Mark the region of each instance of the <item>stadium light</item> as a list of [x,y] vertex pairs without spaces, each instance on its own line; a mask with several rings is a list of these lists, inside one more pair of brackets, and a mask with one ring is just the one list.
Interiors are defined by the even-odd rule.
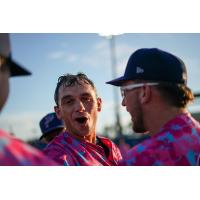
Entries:
[[[117,77],[117,64],[116,53],[116,49],[115,38],[117,34],[111,35],[113,34],[98,34],[103,37],[104,37],[109,40],[110,46],[111,65],[112,71],[112,77],[113,79]],[[115,131],[118,137],[122,137],[123,133],[123,129],[121,123],[120,113],[119,108],[119,97],[118,93],[117,88],[113,87],[114,106],[115,116]]]

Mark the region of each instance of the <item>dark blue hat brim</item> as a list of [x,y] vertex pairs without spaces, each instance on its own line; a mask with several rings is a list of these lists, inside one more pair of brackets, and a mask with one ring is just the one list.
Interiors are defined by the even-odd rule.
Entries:
[[11,77],[18,76],[22,76],[31,75],[31,72],[26,69],[22,67],[17,63],[10,59],[9,63],[10,67],[10,75]]
[[106,82],[106,84],[110,84],[116,86],[121,86],[123,83],[125,81],[130,80],[123,76],[118,78],[117,78],[110,81]]

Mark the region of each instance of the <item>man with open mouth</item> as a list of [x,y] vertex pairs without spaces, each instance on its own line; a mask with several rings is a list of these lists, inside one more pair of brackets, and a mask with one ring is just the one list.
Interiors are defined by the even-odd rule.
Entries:
[[101,98],[98,97],[96,89],[93,83],[86,75],[82,73],[78,73],[77,75],[67,74],[59,77],[54,97],[56,104],[55,108],[54,108],[58,118],[63,120],[65,124],[66,129],[63,133],[58,136],[44,149],[44,153],[61,165],[82,165],[86,166],[93,165],[103,165],[108,166],[113,165],[117,165],[118,161],[121,160],[121,155],[119,150],[115,144],[110,140],[108,138],[102,137],[96,135],[96,130],[97,116],[99,111],[100,113],[102,103]]

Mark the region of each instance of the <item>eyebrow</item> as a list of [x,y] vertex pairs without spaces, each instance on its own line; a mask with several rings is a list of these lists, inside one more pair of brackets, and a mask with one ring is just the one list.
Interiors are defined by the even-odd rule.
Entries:
[[93,96],[91,94],[86,92],[87,93],[82,93],[81,96]]
[[[74,98],[73,95],[66,95],[62,97],[61,100],[61,101],[65,99]],[[83,97],[81,96],[93,96],[91,94],[86,92],[87,93],[83,93],[79,96]]]
[[61,102],[66,99],[69,99],[74,97],[71,95],[66,95],[61,98]]

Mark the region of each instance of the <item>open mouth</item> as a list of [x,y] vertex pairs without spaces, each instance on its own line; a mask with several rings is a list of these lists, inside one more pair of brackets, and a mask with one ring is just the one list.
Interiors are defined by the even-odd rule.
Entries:
[[78,117],[75,119],[78,123],[83,124],[85,124],[87,122],[87,118],[85,117]]

